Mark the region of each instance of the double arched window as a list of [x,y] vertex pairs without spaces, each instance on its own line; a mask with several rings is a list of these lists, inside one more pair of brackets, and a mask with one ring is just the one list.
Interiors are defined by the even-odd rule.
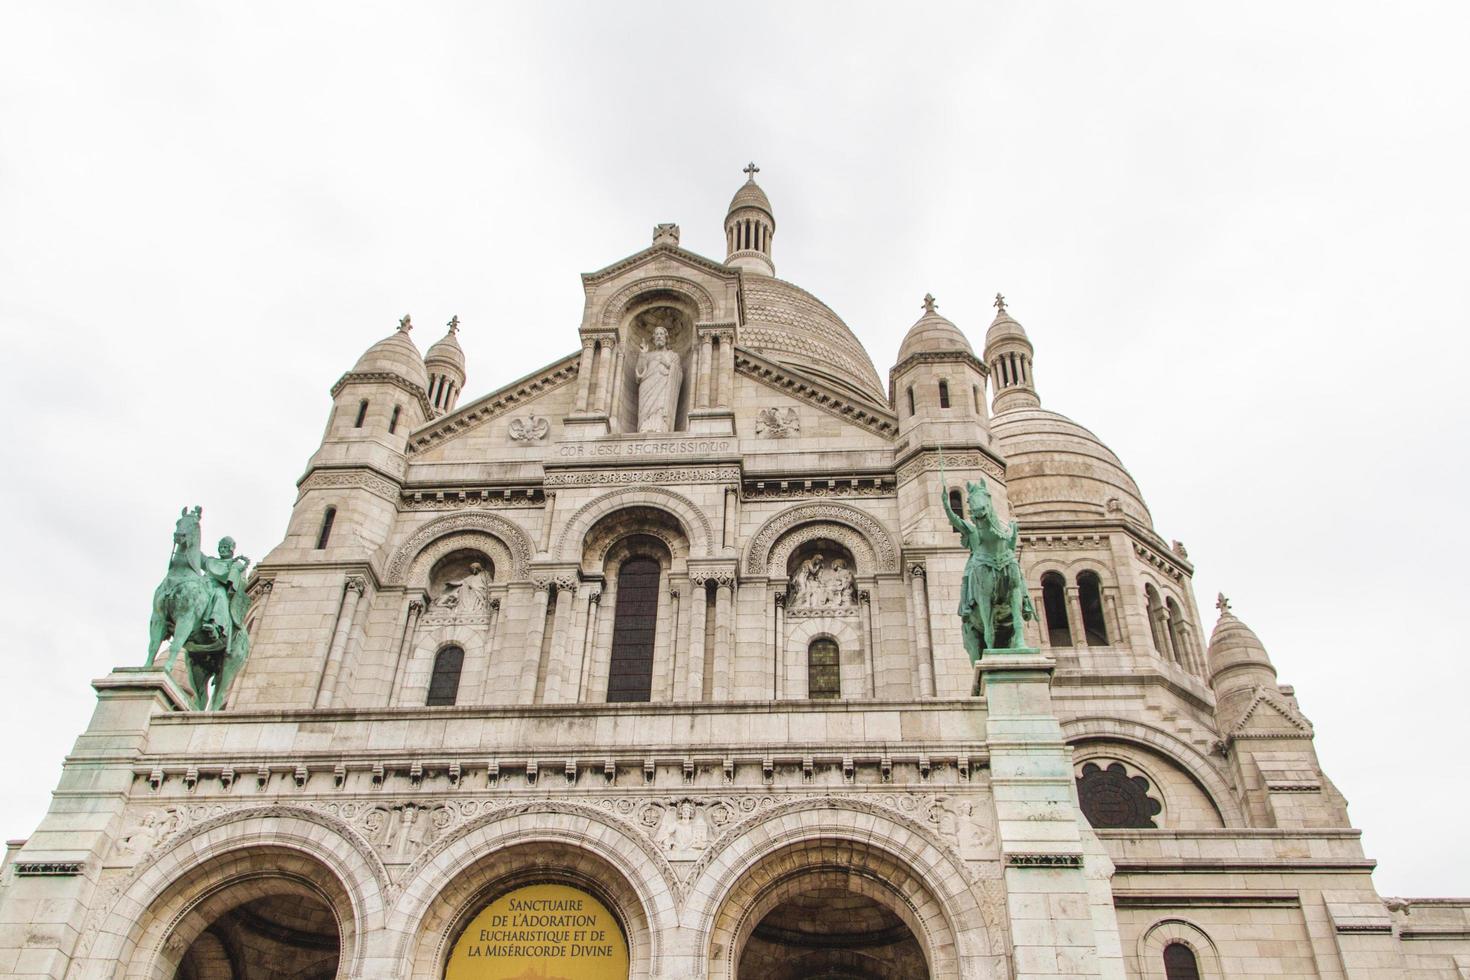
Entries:
[[427,706],[447,706],[456,704],[458,690],[463,666],[464,652],[460,646],[451,645],[441,648],[435,658],[426,701]]
[[[1107,646],[1110,642],[1104,611],[1100,578],[1096,572],[1086,569],[1076,576],[1077,605],[1081,621],[1081,638],[1088,646]],[[1059,572],[1048,572],[1042,576],[1043,604],[1048,642],[1053,647],[1074,646],[1074,631],[1078,626],[1070,619],[1066,580]]]

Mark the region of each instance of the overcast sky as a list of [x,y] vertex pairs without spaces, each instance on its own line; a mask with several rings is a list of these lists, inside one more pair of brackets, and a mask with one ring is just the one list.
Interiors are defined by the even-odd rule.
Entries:
[[1467,329],[1470,325],[1470,72],[1464,67],[1470,8],[1458,3],[763,4],[336,4],[5,3],[0,16],[0,409],[10,421],[0,535],[0,736],[8,747],[0,835],[23,838],[43,816],[63,758],[92,711],[91,679],[143,659],[151,593],[165,570],[177,508],[201,503],[207,539],[230,533],[255,558],[280,541],[300,474],[322,431],[334,381],[409,311],[423,350],[458,313],[469,365],[464,403],[575,349],[583,299],[578,276],[647,246],[654,222],[680,222],[684,247],[721,259],[723,212],[753,158],[777,215],[777,272],[820,296],[851,324],[884,376],[927,290],[980,347],[998,289],[1032,336],[1042,403],[1091,427],[1121,456],[1143,489],[1161,536],[1188,544],[1207,632],[1219,589],[1261,637],[1316,728],[1323,767],[1348,798],[1384,895],[1470,895],[1465,738],[1467,706]]

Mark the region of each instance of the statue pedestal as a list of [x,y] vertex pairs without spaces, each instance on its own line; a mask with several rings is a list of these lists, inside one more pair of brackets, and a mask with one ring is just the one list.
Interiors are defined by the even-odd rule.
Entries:
[[155,699],[167,710],[192,710],[192,704],[187,694],[171,676],[158,667],[116,667],[108,676],[93,680],[92,685],[98,693],[99,701],[124,699],[128,700]]
[[730,436],[734,434],[734,413],[728,408],[705,408],[703,409],[691,409],[688,414],[688,430],[690,434]]
[[1055,669],[1056,660],[1038,648],[1030,647],[1016,648],[984,651],[980,660],[974,666],[974,690],[980,695],[988,694],[984,686],[988,675],[996,675],[1002,672],[1042,672],[1048,680]]

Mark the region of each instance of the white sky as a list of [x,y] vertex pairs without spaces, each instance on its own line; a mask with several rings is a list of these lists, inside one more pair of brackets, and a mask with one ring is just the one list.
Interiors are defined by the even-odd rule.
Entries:
[[143,659],[150,597],[165,568],[178,507],[202,503],[206,536],[233,535],[256,558],[281,538],[299,477],[327,418],[330,385],[409,311],[422,350],[457,312],[468,359],[467,401],[575,349],[582,299],[578,276],[646,246],[655,221],[679,221],[686,248],[722,258],[722,214],[752,157],[777,214],[777,272],[819,294],[853,326],[884,376],[926,290],[979,346],[998,289],[1033,337],[1042,401],[1093,428],[1130,465],[1163,535],[1189,545],[1207,631],[1219,588],[1261,637],[1316,726],[1323,767],[1348,797],[1384,895],[1470,894],[1463,739],[1467,680],[1466,390],[1470,195],[1470,9],[1464,4],[664,4],[10,4],[0,17],[0,408],[11,421],[0,534],[0,732],[7,754],[0,834],[24,837],[42,817],[62,759],[91,712],[90,679]]

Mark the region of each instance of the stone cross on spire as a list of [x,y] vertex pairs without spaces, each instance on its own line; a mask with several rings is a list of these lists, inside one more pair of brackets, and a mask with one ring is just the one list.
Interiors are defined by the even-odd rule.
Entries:
[[411,318],[409,314],[405,314],[399,321],[398,329],[403,332],[409,332],[412,328]]
[[451,318],[451,320],[447,323],[450,333],[457,333],[459,328],[459,319],[456,313]]
[[926,314],[931,314],[936,312],[936,301],[932,294],[926,293],[923,299],[922,304]]
[[1003,295],[998,292],[995,297],[995,300],[993,304],[1000,314],[1004,314],[1007,309],[1006,301]]
[[1220,611],[1221,615],[1232,614],[1230,607],[1230,601],[1222,592],[1217,594],[1217,599],[1216,608]]
[[741,171],[747,174],[750,181],[754,181],[754,175],[760,171],[760,168],[752,161]]

